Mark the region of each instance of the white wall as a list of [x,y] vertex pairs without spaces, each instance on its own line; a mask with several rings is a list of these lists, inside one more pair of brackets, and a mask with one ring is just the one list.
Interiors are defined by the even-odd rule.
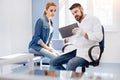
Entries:
[[[120,32],[105,32],[105,50],[102,56],[101,62],[112,63],[120,63]],[[119,28],[120,30],[120,27]]]
[[31,7],[32,1],[30,0],[0,0],[0,56],[4,55],[11,54],[18,52],[26,52],[28,47],[28,42],[30,41],[32,33],[32,11]]

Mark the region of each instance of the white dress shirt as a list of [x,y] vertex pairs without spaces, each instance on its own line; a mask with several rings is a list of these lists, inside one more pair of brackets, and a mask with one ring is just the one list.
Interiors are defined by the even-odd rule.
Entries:
[[[83,29],[83,31],[87,33],[88,35],[88,39],[87,39],[83,36],[77,35],[76,37],[76,35],[72,37],[70,38],[72,39],[70,39],[72,43],[76,46],[77,50],[77,52],[76,56],[81,57],[89,61],[91,61],[88,55],[88,52],[89,48],[93,46],[93,45],[97,45],[102,39],[103,38],[102,27],[100,26],[102,26],[100,22],[96,17],[92,16],[90,16],[86,15],[84,19],[83,19],[81,23],[78,23],[79,27]],[[95,52],[95,56],[99,51],[99,49],[98,49],[93,52]]]

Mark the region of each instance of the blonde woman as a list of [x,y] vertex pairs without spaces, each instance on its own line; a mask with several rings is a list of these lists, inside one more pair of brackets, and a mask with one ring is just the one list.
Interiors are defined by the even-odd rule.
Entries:
[[30,43],[29,44],[29,52],[32,53],[43,56],[45,56],[51,59],[52,58],[56,57],[57,55],[57,53],[55,53],[53,48],[50,47],[50,42],[52,38],[53,34],[53,23],[51,19],[55,16],[56,10],[56,4],[53,2],[48,2],[46,5],[45,10],[44,8],[43,16],[37,20],[35,27],[35,29],[34,34]]

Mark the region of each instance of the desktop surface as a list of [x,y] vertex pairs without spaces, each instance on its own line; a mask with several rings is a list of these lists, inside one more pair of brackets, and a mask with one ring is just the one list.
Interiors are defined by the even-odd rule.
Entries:
[[0,75],[0,80],[119,80],[120,78],[120,74],[105,73],[90,73],[84,72],[86,73],[76,72],[62,70],[58,71],[54,70],[44,70],[36,69],[27,73],[22,74],[20,73],[16,73],[4,74]]

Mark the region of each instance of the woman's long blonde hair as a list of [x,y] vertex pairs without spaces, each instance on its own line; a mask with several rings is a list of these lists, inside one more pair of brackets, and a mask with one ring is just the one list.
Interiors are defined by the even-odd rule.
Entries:
[[55,6],[57,5],[53,2],[47,2],[46,6],[44,10],[43,15],[44,15],[48,14],[46,12],[46,9],[47,11],[50,6]]

